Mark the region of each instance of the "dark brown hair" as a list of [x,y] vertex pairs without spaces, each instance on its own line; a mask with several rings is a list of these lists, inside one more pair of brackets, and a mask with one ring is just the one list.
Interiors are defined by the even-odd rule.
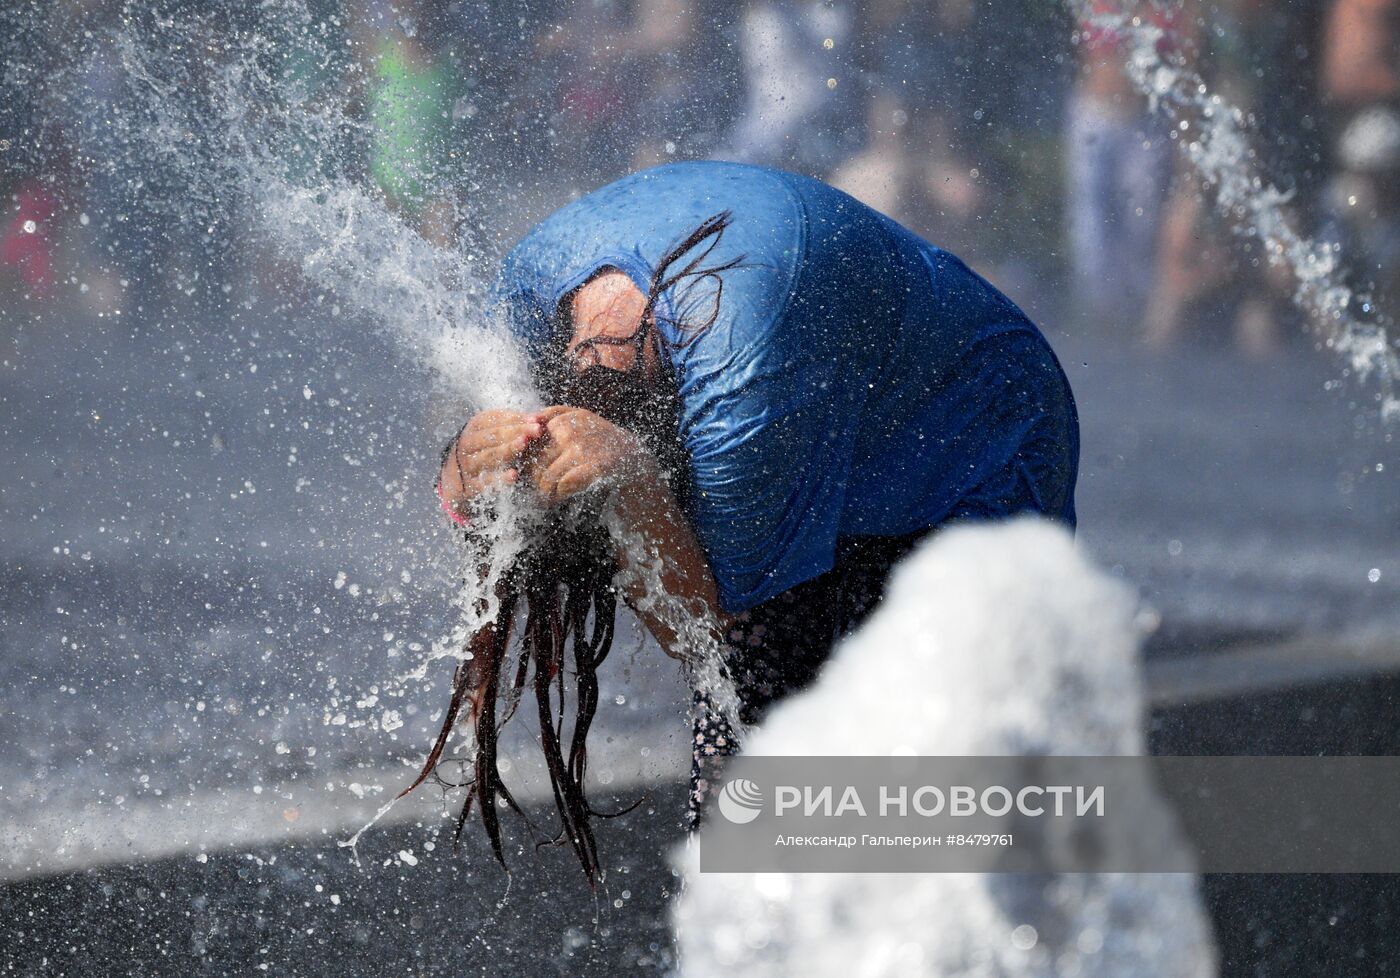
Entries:
[[[538,844],[571,845],[591,885],[595,885],[601,870],[590,819],[623,814],[598,812],[586,798],[587,737],[600,700],[597,671],[611,649],[617,606],[615,547],[600,518],[602,499],[583,497],[570,510],[551,513],[495,587],[499,615],[472,636],[453,677],[452,694],[443,723],[420,773],[400,798],[431,777],[446,785],[436,770],[464,705],[475,728],[476,751],[454,838],[459,838],[474,803],[479,802],[482,822],[497,860],[505,865],[497,800],[530,822],[501,779],[497,757],[498,733],[522,702],[527,684],[534,690],[542,746],[561,825],[558,833]],[[674,390],[657,390],[640,383],[640,364],[660,295],[685,280],[714,283],[713,308],[695,324],[682,325],[673,318],[682,347],[717,319],[723,272],[738,266],[742,258],[715,266],[705,266],[731,220],[727,212],[711,217],[665,254],[653,272],[641,321],[629,337],[596,337],[588,343],[635,344],[637,355],[629,372],[592,368],[575,375],[566,358],[567,334],[540,365],[542,389],[554,401],[587,409],[635,432],[670,473],[672,485],[681,485],[685,454],[677,433],[677,405]],[[567,656],[573,660],[574,710],[572,729],[565,733]],[[519,609],[525,614],[513,666],[508,662]],[[678,272],[674,266],[691,251],[698,251]],[[502,672],[510,677],[503,689]]]

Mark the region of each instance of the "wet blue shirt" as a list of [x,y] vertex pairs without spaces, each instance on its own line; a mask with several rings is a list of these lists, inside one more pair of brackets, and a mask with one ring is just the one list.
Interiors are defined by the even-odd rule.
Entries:
[[[656,319],[681,395],[680,431],[693,465],[687,508],[711,564],[725,611],[740,612],[830,569],[840,535],[905,535],[960,516],[1001,516],[1028,509],[1073,522],[1073,490],[1078,450],[1077,422],[1067,381],[1041,334],[1017,307],[955,257],[822,182],[762,167],[713,162],[671,164],[631,175],[567,205],[530,231],[504,260],[494,291],[517,335],[531,345],[547,342],[559,301],[603,267],[622,269],[646,293],[657,261],[709,217],[729,210],[733,221],[705,265],[744,260],[716,279],[689,279],[660,298]],[[697,334],[684,326],[707,318],[717,305],[717,319]]]

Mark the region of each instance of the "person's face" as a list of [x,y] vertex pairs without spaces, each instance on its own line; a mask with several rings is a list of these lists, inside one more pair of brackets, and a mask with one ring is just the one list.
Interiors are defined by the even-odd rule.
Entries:
[[[614,345],[589,341],[602,337],[621,339],[631,337],[637,329],[646,307],[646,297],[624,272],[611,270],[600,273],[575,292],[571,301],[572,334],[567,348],[570,365],[577,373],[595,365],[625,372],[633,367],[636,354],[635,344],[630,342]],[[642,371],[646,377],[654,377],[660,365],[652,333],[644,345]]]

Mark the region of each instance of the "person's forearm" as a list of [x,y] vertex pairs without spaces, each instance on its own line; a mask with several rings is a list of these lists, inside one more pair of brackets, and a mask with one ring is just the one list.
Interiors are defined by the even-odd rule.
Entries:
[[[702,623],[712,631],[726,627],[727,618],[719,607],[717,587],[704,552],[684,516],[672,492],[654,471],[621,487],[617,494],[617,512],[627,533],[641,539],[645,553],[639,555],[626,545],[620,547],[619,562],[626,572],[624,597],[668,654],[684,659],[695,650],[686,648],[687,641],[680,630],[683,625]],[[649,593],[655,574],[658,578],[668,600]],[[678,614],[690,619],[677,620]]]

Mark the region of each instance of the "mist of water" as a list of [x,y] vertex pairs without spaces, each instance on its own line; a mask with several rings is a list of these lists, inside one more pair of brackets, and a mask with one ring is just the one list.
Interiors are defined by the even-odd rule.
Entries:
[[1245,112],[1211,89],[1198,71],[1186,63],[1164,28],[1144,15],[1150,6],[1169,12],[1174,6],[1155,0],[1149,4],[1118,3],[1117,8],[1088,0],[1065,0],[1078,21],[1127,39],[1126,75],[1148,100],[1151,110],[1170,120],[1172,136],[1203,183],[1213,191],[1216,206],[1237,234],[1258,241],[1271,264],[1285,268],[1293,284],[1292,298],[1321,343],[1341,357],[1349,372],[1361,380],[1375,382],[1380,415],[1389,422],[1400,419],[1396,385],[1400,380],[1400,359],[1391,322],[1377,309],[1369,296],[1356,292],[1343,278],[1343,257],[1335,244],[1310,238],[1300,230],[1298,216],[1290,211],[1290,196],[1263,176],[1257,155],[1251,151],[1251,129]]
[[[222,246],[256,250],[295,270],[305,288],[330,304],[333,319],[381,332],[402,355],[405,386],[422,388],[421,401],[459,418],[488,407],[524,410],[541,405],[525,355],[488,303],[486,248],[477,244],[472,200],[477,192],[466,176],[423,171],[410,176],[439,187],[455,209],[445,224],[462,232],[457,246],[431,241],[353,165],[354,148],[372,137],[347,85],[314,83],[287,69],[288,52],[323,69],[343,62],[345,37],[296,0],[274,0],[245,15],[232,8],[161,13],[128,4],[115,26],[83,44],[81,57],[59,68],[71,76],[71,90],[83,91],[83,76],[99,70],[117,74],[126,86],[119,106],[107,101],[73,108],[81,130],[101,135],[93,166],[130,189],[129,207],[151,212],[222,241]],[[353,677],[325,704],[328,718],[353,704],[399,695],[428,680],[433,663],[460,657],[468,637],[500,614],[494,587],[522,549],[543,512],[529,490],[504,491],[450,566],[424,568],[442,587],[457,615],[451,629],[432,640],[413,665],[372,696],[355,695]],[[737,697],[722,670],[713,627],[656,590],[649,601],[661,615],[676,618],[675,632],[691,638],[696,657],[689,676],[737,725]],[[612,520],[611,528],[654,589],[660,579],[643,547]]]

